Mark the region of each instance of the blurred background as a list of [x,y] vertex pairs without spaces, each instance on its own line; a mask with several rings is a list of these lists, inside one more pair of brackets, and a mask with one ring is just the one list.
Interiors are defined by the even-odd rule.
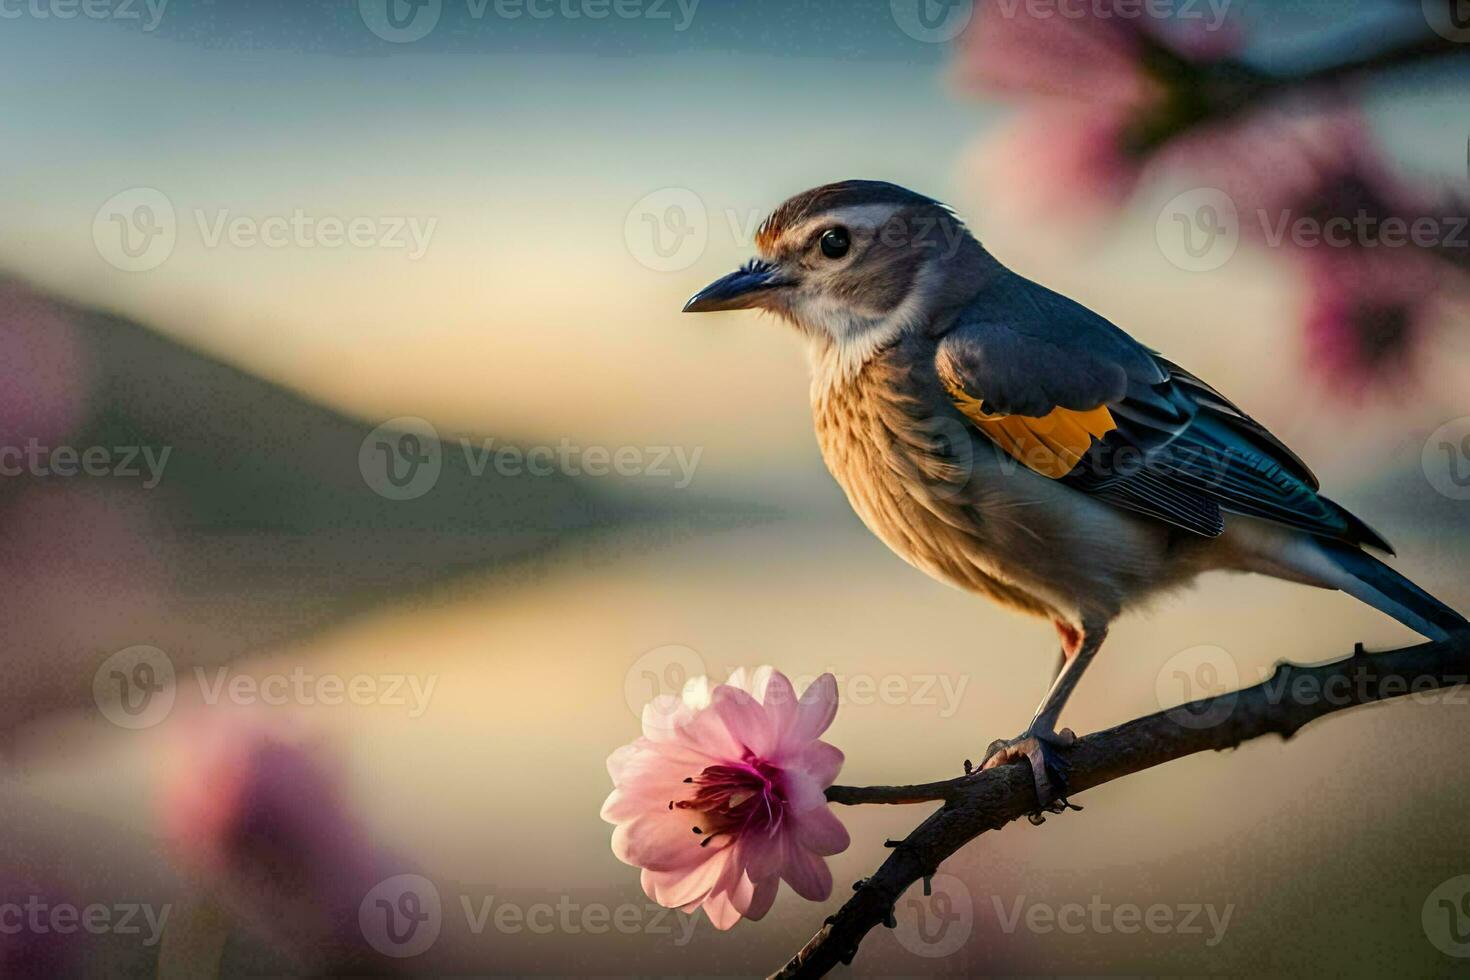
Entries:
[[[1094,308],[1219,387],[1301,452],[1333,494],[1394,541],[1399,568],[1454,606],[1470,608],[1470,339],[1465,309],[1469,10],[1456,0],[1095,2],[612,0],[0,0],[0,656],[0,818],[0,974],[180,977],[360,973],[756,975],[778,968],[925,808],[844,809],[854,845],[832,861],[838,888],[820,909],[784,890],[771,915],[728,932],[653,906],[608,846],[606,755],[636,736],[642,703],[691,676],[770,662],[799,680],[835,672],[844,701],[828,737],[848,755],[842,783],[937,780],[1024,725],[1055,664],[1053,631],[927,580],[864,531],[822,466],[811,433],[803,350],[783,325],[757,316],[680,317],[683,299],[748,256],[762,215],[797,190],[850,176],[890,180],[950,202],[1003,261]],[[1189,758],[1086,793],[1080,814],[984,836],[899,904],[899,928],[871,935],[851,969],[859,975],[1453,973],[1468,953],[1465,692],[1367,707],[1221,756]],[[1117,627],[1065,719],[1080,733],[1260,680],[1277,660],[1320,661],[1416,638],[1350,598],[1274,582],[1216,576]],[[407,946],[358,915],[374,895],[403,896],[424,926]]]

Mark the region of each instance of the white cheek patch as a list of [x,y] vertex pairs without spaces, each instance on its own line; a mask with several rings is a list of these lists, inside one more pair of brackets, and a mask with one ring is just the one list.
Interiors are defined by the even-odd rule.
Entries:
[[926,264],[920,270],[904,301],[888,315],[880,317],[861,317],[825,296],[800,302],[793,306],[793,311],[812,337],[809,353],[813,375],[813,399],[822,398],[834,387],[851,382],[870,360],[899,339],[904,332],[922,321],[926,315],[938,271],[932,264]]

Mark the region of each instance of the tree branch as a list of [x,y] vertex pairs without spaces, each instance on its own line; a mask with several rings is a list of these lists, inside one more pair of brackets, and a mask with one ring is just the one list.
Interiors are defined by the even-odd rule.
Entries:
[[[1065,751],[1069,795],[1201,751],[1227,749],[1271,733],[1287,739],[1310,722],[1350,707],[1470,683],[1470,633],[1449,640],[1370,655],[1360,646],[1345,660],[1314,666],[1280,663],[1269,678],[1251,688],[1197,701],[1087,736]],[[912,786],[860,788],[833,786],[827,799],[841,804],[945,801],[894,849],[873,876],[857,883],[853,896],[773,978],[821,977],[840,962],[850,962],[864,936],[879,923],[890,922],[898,898],[916,881],[934,874],[942,862],[981,834],[1039,810],[1029,767],[1022,762],[939,782]]]

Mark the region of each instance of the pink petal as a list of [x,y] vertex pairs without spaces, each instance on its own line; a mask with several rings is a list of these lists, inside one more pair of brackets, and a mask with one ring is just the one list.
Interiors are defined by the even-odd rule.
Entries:
[[997,204],[1009,213],[1022,218],[1065,211],[1070,220],[1100,218],[1125,201],[1141,176],[1143,160],[1126,149],[1125,134],[1133,118],[1129,110],[1110,107],[1087,108],[1064,103],[1027,108],[991,131],[971,158],[976,180],[1005,187],[1006,197]]
[[787,769],[783,774],[783,788],[789,812],[798,813],[827,805],[825,789],[802,769]]
[[818,741],[809,744],[794,758],[788,761],[788,767],[802,769],[823,789],[833,784],[845,761],[845,755],[834,746],[825,742]]
[[642,815],[666,810],[670,801],[683,797],[687,788],[678,780],[670,779],[657,784],[647,783],[633,783],[615,787],[605,801],[601,813],[601,818],[611,823],[625,823]]
[[687,869],[679,871],[658,871],[644,869],[641,875],[641,883],[646,894],[653,900],[666,907],[679,907],[699,902],[709,895],[729,861],[728,850],[721,850],[708,855],[708,859]]
[[778,742],[782,741],[796,719],[798,699],[789,679],[782,673],[772,670],[764,688],[762,702],[765,707],[767,715]]
[[[724,715],[712,707],[699,712],[678,730],[678,738],[682,744],[720,761],[740,760],[744,753],[744,744],[731,732]],[[721,689],[716,688],[716,697]]]
[[823,858],[804,849],[789,835],[782,835],[785,845],[785,857],[783,863],[782,876],[798,895],[811,901],[824,901],[830,896],[832,889],[832,879],[830,871]]
[[764,685],[768,679],[770,667],[766,666],[758,667],[753,670],[741,665],[731,672],[725,684],[739,689],[753,696],[759,701],[763,701]]
[[675,744],[641,739],[632,745],[620,749],[609,758],[609,770],[614,776],[616,786],[603,805],[602,819],[618,824],[633,819],[642,813],[667,809],[668,802],[686,797],[688,788],[683,783],[684,778],[698,773],[712,761],[709,757]]
[[680,697],[665,694],[657,697],[645,705],[641,717],[643,736],[651,740],[664,741],[676,738],[678,730],[692,719],[695,713]]
[[815,740],[828,728],[836,714],[838,703],[838,695],[836,681],[832,674],[826,673],[817,678],[803,693],[797,707],[791,726],[783,735],[781,742],[781,752],[798,752],[808,743]]
[[755,894],[756,886],[741,868],[732,885],[720,890],[729,899],[734,908],[743,915],[745,910],[749,908]]
[[1081,4],[1081,16],[1049,16],[1030,10],[1024,2],[1014,11],[1001,10],[1001,4],[991,2],[981,5],[973,23],[960,40],[961,78],[994,91],[1057,96],[1093,103],[1137,103],[1150,96],[1155,87],[1141,69],[1138,27],[1100,16]]
[[612,837],[612,849],[617,858],[627,864],[657,871],[685,870],[706,860],[711,850],[721,847],[718,838],[703,849],[700,845],[701,836],[692,832],[699,815],[687,810],[660,808],[615,826]]
[[619,748],[609,755],[606,763],[608,773],[615,786],[621,782],[621,775],[627,767],[639,753],[639,747],[635,744],[629,744]]
[[804,848],[822,856],[831,856],[845,851],[850,844],[850,835],[836,814],[827,806],[793,816],[791,830],[799,844]]
[[753,894],[747,906],[740,910],[745,917],[751,920],[759,920],[763,918],[772,906],[779,890],[779,878],[772,877],[755,883]]
[[778,881],[784,857],[784,846],[780,834],[753,834],[742,840],[742,852],[746,865],[747,874],[756,882],[768,880]]
[[709,897],[703,904],[703,908],[713,926],[722,931],[728,930],[740,920],[741,916],[727,895],[717,894]]
[[726,729],[734,740],[758,756],[767,757],[775,748],[775,738],[764,707],[749,694],[733,686],[722,685],[713,692],[711,710],[723,719]]

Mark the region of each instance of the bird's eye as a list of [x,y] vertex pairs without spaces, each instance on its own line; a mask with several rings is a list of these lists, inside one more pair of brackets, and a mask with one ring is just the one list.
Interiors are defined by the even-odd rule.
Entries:
[[824,255],[831,259],[837,259],[846,255],[850,248],[850,237],[847,229],[840,227],[833,227],[824,232],[820,240],[820,246]]

